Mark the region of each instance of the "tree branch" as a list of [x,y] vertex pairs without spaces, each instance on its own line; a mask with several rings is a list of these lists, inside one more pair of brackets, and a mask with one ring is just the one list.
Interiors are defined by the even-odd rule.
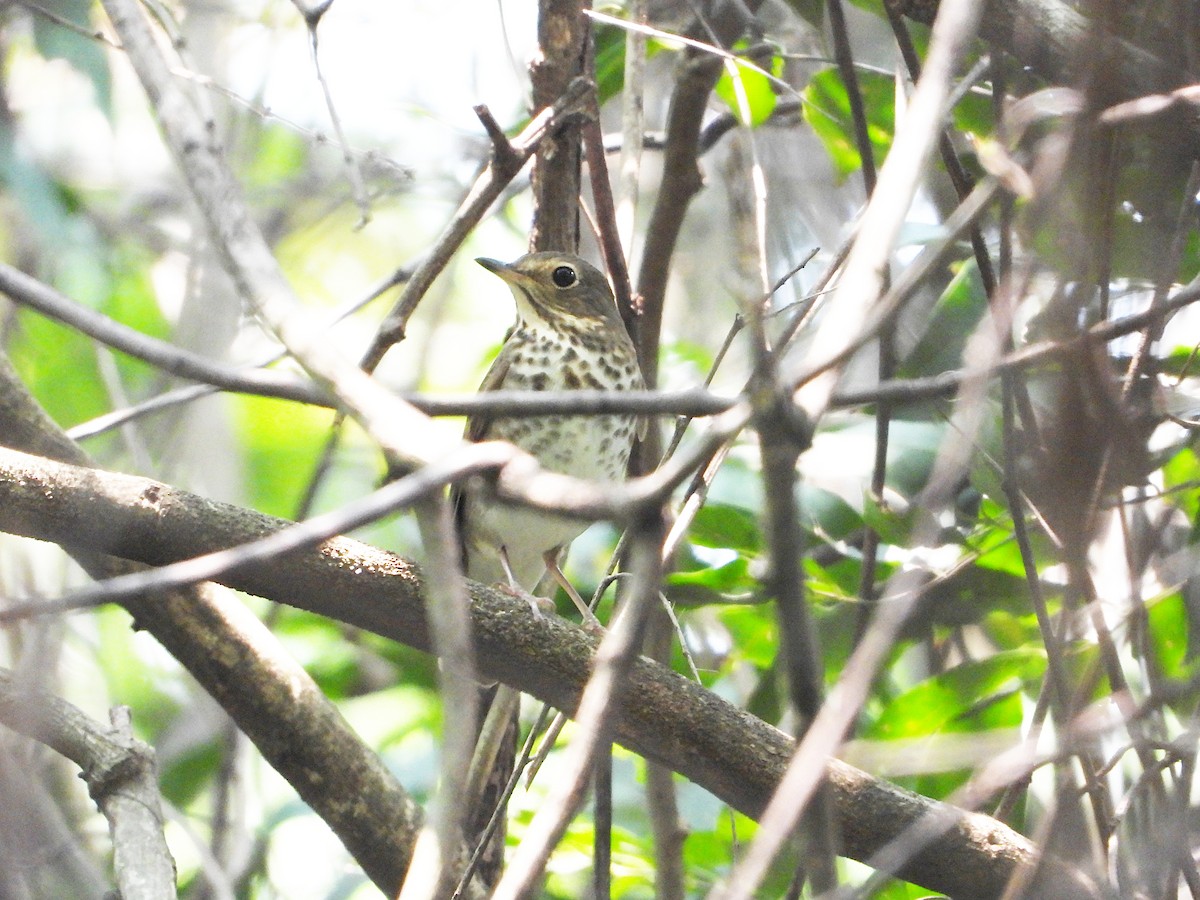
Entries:
[[[1144,95],[1164,93],[1196,81],[1195,75],[1118,36],[1106,33],[1092,21],[1063,0],[989,0],[981,17],[980,35],[1003,49],[1019,62],[1052,83],[1071,83],[1077,80],[1081,47],[1085,47],[1088,58],[1105,60],[1108,67],[1104,85],[1110,102],[1135,99]],[[927,24],[932,22],[941,3],[928,0],[887,0],[888,4],[915,20]]]
[[78,765],[89,792],[108,823],[114,851],[113,865],[119,890],[124,897],[175,897],[175,864],[165,841],[153,748],[132,737],[127,711],[113,710],[113,728],[103,728],[70,703],[44,691],[22,688],[7,670],[0,670],[0,723],[46,745]]
[[[251,540],[286,527],[287,523],[247,510],[207,500],[150,480],[64,465],[10,450],[0,450],[0,529],[157,565]],[[619,693],[615,736],[622,745],[685,775],[746,815],[758,816],[777,785],[795,745],[783,733],[659,665],[640,658]],[[989,817],[953,809],[897,787],[834,759],[827,772],[844,831],[844,853],[862,860],[929,814],[950,812],[952,827],[899,870],[899,876],[939,891],[973,897],[997,897],[1016,868],[1033,863],[1037,852],[1025,838]],[[419,570],[406,560],[347,538],[334,538],[312,551],[299,551],[230,573],[222,579],[231,587],[321,614],[426,651],[431,648]],[[595,643],[584,631],[559,618],[535,616],[524,602],[492,588],[470,583],[472,620],[482,675],[504,681],[562,710],[574,711],[593,664]],[[1063,869],[1055,885],[1055,897],[1091,897],[1082,881]]]
[[[403,878],[422,816],[419,807],[411,800],[375,753],[365,746],[313,681],[244,606],[210,584],[193,588],[139,597],[124,604],[139,626],[151,633],[224,708],[267,760],[332,829],[369,876],[384,892],[394,892]],[[62,433],[29,396],[5,357],[0,353],[0,431],[6,444],[70,462],[84,479],[90,462],[84,452]],[[133,552],[118,560],[83,542],[64,539],[63,544],[93,578],[106,579],[138,571]]]

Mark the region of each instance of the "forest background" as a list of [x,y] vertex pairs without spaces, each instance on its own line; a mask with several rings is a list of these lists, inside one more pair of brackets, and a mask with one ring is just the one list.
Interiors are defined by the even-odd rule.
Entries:
[[[1200,895],[1195,800],[1198,514],[1195,381],[1200,12],[1186,0],[684,3],[288,3],[47,0],[4,7],[0,156],[3,319],[0,403],[0,619],[0,896],[266,897],[442,896],[462,874],[456,803],[474,730],[470,673],[526,692],[524,725],[540,734],[543,703],[577,716],[509,804],[509,864],[495,896],[1171,897]],[[505,449],[461,446],[462,416],[514,313],[507,291],[471,259],[514,258],[529,248],[573,248],[608,268],[652,391],[636,397],[493,397],[491,412],[634,409],[653,423],[626,489],[603,490],[534,472]],[[567,572],[611,627],[599,636],[459,575],[441,492],[454,482],[601,522],[575,543]],[[621,534],[620,578],[604,577]],[[387,460],[404,476],[381,488]]]

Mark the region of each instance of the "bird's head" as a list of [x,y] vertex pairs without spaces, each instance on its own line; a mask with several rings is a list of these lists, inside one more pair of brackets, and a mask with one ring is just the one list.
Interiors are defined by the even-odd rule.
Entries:
[[477,258],[477,262],[506,282],[514,295],[521,318],[530,325],[543,324],[549,327],[601,327],[607,325],[621,325],[611,289],[605,276],[588,262],[574,255],[556,252],[534,252],[526,255],[509,264],[487,258]]

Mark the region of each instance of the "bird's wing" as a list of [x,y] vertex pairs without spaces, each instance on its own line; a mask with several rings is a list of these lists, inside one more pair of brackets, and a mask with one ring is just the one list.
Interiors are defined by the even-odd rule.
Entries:
[[[509,371],[513,354],[510,350],[511,345],[507,340],[481,382],[478,393],[482,394],[501,389]],[[466,497],[461,483],[455,483],[451,488],[449,499],[454,520],[460,538],[463,567],[467,567],[467,548],[463,539],[465,526],[466,504]],[[468,417],[464,435],[468,441],[477,442],[487,439],[492,418],[482,414]]]
[[[481,395],[502,389],[510,369],[513,354],[510,350],[511,344],[506,342],[482,380],[477,393]],[[468,441],[475,442],[485,440],[492,421],[490,417],[484,414],[477,414],[468,418],[464,436]]]

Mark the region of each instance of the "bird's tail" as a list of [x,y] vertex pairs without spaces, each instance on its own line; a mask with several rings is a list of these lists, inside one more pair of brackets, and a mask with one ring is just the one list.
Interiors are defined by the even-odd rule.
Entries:
[[467,806],[463,824],[465,845],[472,850],[471,865],[480,882],[490,888],[494,886],[503,869],[509,784],[515,768],[519,733],[519,691],[502,684],[480,688],[480,704],[481,724],[475,752],[470,769],[466,794]]

